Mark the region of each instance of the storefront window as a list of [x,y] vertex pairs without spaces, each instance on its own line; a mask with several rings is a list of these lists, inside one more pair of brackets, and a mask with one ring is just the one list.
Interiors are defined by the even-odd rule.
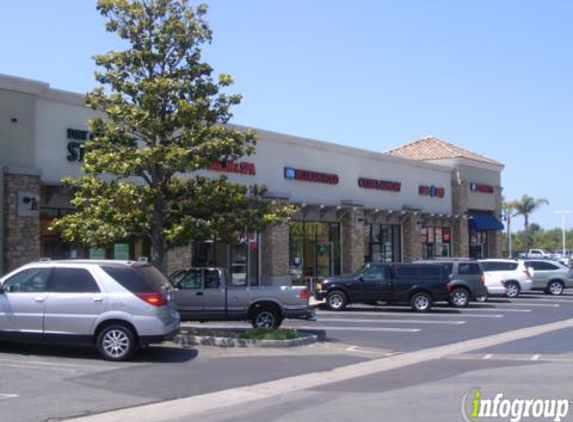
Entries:
[[482,231],[470,230],[470,257],[476,259],[482,259],[490,256],[489,251],[488,244],[489,246],[488,237],[488,231]]
[[420,232],[420,241],[422,245],[422,250],[424,259],[433,259],[443,257],[451,257],[451,227],[423,227]]
[[296,283],[303,283],[308,280],[321,279],[334,275],[340,274],[340,225],[336,223],[308,222],[291,222],[289,233],[290,253],[289,264],[291,279]]
[[386,225],[388,224],[376,225],[365,225],[365,262],[401,262],[401,225]]

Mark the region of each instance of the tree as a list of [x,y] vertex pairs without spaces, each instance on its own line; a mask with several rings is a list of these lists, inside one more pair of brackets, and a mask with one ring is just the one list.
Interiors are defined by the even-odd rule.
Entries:
[[511,227],[511,219],[515,216],[516,206],[516,201],[506,201],[502,196],[502,202],[501,206],[503,215],[507,223],[507,232],[506,236],[507,248],[507,256],[511,258],[513,254],[513,249]]
[[529,216],[543,205],[549,205],[549,201],[544,198],[535,199],[535,198],[526,194],[519,200],[514,201],[515,215],[520,215],[524,217],[524,230],[527,240],[525,247],[527,249],[531,248],[531,244],[532,238],[529,234],[530,234],[529,227]]
[[162,270],[166,251],[173,247],[187,244],[192,240],[218,239],[231,241],[245,235],[245,230],[262,230],[265,226],[288,218],[294,210],[292,206],[271,203],[264,199],[265,187],[260,185],[246,186],[232,183],[224,176],[214,178],[198,175],[197,171],[209,168],[215,162],[225,163],[253,153],[257,135],[252,131],[241,132],[226,125],[232,116],[229,108],[240,103],[241,95],[227,95],[221,92],[232,84],[232,77],[223,73],[215,80],[212,67],[201,59],[203,45],[211,42],[212,33],[204,17],[208,6],[190,6],[187,0],[98,0],[97,9],[106,19],[106,30],[115,33],[124,41],[127,49],[94,56],[99,69],[94,76],[101,85],[87,95],[86,101],[93,109],[103,112],[103,116],[90,120],[90,127],[95,138],[87,142],[82,168],[86,175],[76,180],[65,180],[73,187],[75,212],[56,221],[54,226],[66,240],[101,246],[132,236],[150,236],[152,247],[152,260]]

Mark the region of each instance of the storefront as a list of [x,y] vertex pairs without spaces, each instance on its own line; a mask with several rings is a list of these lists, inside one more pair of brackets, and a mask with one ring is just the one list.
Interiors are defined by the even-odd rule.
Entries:
[[[428,146],[425,139],[385,153],[374,152],[257,129],[260,138],[254,155],[223,165],[216,163],[199,173],[209,176],[224,173],[235,183],[267,185],[269,201],[286,201],[297,206],[298,211],[291,221],[270,227],[260,233],[246,232],[235,244],[225,244],[215,239],[174,249],[167,256],[168,272],[191,266],[218,266],[227,268],[235,285],[255,285],[301,283],[354,271],[366,262],[396,262],[445,256],[469,256],[472,243],[481,244],[481,256],[500,256],[499,229],[478,225],[470,237],[472,216],[475,212],[499,216],[501,164],[490,160],[485,162],[466,151],[464,156],[446,159],[420,158],[418,151],[441,151],[445,143],[440,141]],[[5,152],[0,158],[0,213],[0,232],[4,233],[0,243],[0,274],[39,257],[72,258],[137,259],[151,256],[149,241],[144,239],[123,239],[103,249],[68,244],[50,230],[50,221],[71,211],[70,194],[62,187],[61,180],[64,176],[79,177],[83,145],[92,135],[87,131],[87,121],[95,112],[83,106],[82,95],[51,89],[48,84],[0,75],[0,131]],[[248,128],[233,126],[241,131]],[[395,151],[406,152],[403,157]]]

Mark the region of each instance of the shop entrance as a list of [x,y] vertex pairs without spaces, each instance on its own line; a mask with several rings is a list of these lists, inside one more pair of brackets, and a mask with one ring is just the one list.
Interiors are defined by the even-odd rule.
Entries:
[[291,222],[289,234],[290,242],[290,273],[294,284],[308,284],[312,285],[312,282],[320,280],[330,276],[340,274],[340,225],[336,223],[308,222]]

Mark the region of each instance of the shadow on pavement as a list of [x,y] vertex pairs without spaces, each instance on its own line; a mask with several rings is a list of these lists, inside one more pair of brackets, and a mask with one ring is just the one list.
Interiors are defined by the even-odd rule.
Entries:
[[[0,342],[0,352],[8,354],[69,359],[78,359],[98,361],[103,361],[95,348],[82,346],[70,346],[38,344],[20,343]],[[147,348],[136,351],[132,359],[127,362],[158,363],[179,363],[189,361],[198,357],[198,351],[194,349],[167,345],[154,345]]]

